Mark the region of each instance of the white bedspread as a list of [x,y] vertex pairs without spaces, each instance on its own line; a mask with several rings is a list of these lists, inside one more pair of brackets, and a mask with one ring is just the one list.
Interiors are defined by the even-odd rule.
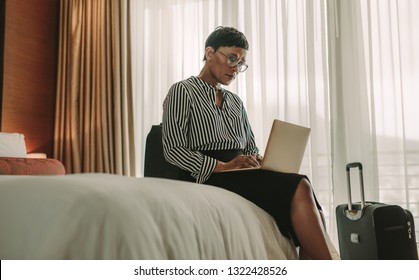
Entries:
[[207,259],[297,259],[297,251],[289,241],[280,234],[271,216],[252,203],[235,194],[219,188],[191,183],[155,178],[133,178],[114,175],[98,174],[80,174],[59,176],[0,176],[0,259]]

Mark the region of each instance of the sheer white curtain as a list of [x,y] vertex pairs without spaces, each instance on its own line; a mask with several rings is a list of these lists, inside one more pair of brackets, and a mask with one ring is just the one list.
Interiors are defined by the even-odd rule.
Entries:
[[[419,46],[419,34],[415,31],[419,21],[419,2],[414,0],[400,0],[340,1],[329,1],[330,20],[331,64],[331,92],[334,147],[333,151],[336,204],[346,202],[346,192],[340,185],[345,182],[344,163],[351,161],[361,161],[364,165],[366,199],[402,205],[412,211],[418,225],[419,207],[419,131],[417,122],[419,114],[417,108],[419,101],[419,56],[416,51]],[[359,199],[358,191],[354,190],[355,199]]]
[[[419,35],[414,28],[419,22],[419,2],[414,0],[350,0],[228,0],[131,0],[131,11],[133,88],[136,111],[137,175],[142,177],[145,138],[151,126],[161,121],[163,99],[172,83],[198,74],[202,64],[205,38],[218,25],[235,26],[246,34],[250,43],[248,58],[249,68],[228,88],[240,96],[246,105],[259,147],[263,150],[273,117],[311,126],[312,132],[302,172],[309,175],[327,215],[328,230],[337,245],[334,211],[336,205],[347,202],[345,164],[351,161],[361,161],[364,166],[366,199],[398,204],[412,210],[419,225],[419,130],[417,125],[419,97],[419,56],[416,51],[419,47]],[[354,180],[353,200],[359,200],[356,181]]]
[[274,117],[312,127],[312,132],[302,171],[309,176],[316,190],[317,195],[324,208],[329,227],[334,228],[331,164],[331,145],[330,141],[327,58],[326,13],[325,0],[228,0],[161,0],[139,1],[132,0],[131,5],[131,12],[133,88],[136,110],[135,111],[138,152],[136,156],[137,162],[137,175],[142,177],[145,139],[152,125],[161,123],[162,104],[169,88],[173,83],[199,73],[203,64],[204,44],[208,35],[219,25],[234,26],[245,33],[250,43],[250,48],[247,58],[249,69],[238,77],[228,88],[243,98],[259,147],[263,151]]

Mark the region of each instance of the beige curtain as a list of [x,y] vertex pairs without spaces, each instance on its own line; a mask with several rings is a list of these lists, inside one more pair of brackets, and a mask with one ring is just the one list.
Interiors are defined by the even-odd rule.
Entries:
[[130,176],[134,174],[134,151],[132,97],[131,79],[129,21],[129,2],[125,0],[120,1],[106,0],[61,0],[60,7],[59,52],[58,67],[56,115],[54,146],[54,156],[63,162],[68,173],[97,172],[121,174]]

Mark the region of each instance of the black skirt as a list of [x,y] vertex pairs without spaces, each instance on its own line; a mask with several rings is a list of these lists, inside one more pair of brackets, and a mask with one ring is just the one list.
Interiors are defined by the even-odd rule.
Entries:
[[[291,223],[291,201],[298,185],[303,178],[308,179],[305,175],[290,173],[285,173],[256,169],[230,172],[213,173],[205,184],[216,186],[233,192],[243,197],[257,205],[271,215],[277,223],[279,229],[284,236],[291,238],[296,246],[300,244]],[[226,162],[238,155],[241,151],[203,151],[204,154]],[[318,209],[321,210],[321,208],[313,192]]]

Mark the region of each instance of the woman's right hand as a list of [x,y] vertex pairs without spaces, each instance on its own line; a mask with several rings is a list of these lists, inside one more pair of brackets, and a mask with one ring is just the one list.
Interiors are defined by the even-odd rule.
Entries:
[[225,163],[220,161],[218,162],[216,167],[214,171],[214,173],[216,173],[228,170],[235,169],[245,168],[249,168],[254,167],[252,168],[260,167],[260,165],[259,161],[255,156],[251,155],[239,155],[234,158],[230,161]]

